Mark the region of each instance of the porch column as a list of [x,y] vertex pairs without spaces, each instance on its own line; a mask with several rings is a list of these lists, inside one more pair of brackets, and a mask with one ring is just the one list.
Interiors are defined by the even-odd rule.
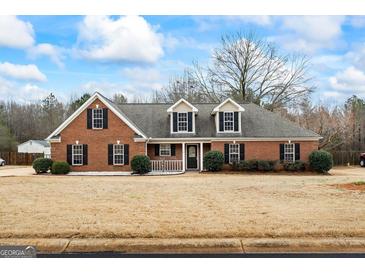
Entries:
[[200,171],[203,171],[203,144],[201,141],[200,146]]
[[185,171],[185,143],[182,143],[182,167],[184,173]]

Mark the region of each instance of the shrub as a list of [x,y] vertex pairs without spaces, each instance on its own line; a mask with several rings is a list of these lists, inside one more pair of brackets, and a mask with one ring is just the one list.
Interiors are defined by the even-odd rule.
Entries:
[[52,165],[52,160],[47,158],[38,158],[34,160],[32,165],[33,167],[33,168],[37,174],[41,173],[45,173],[49,171]]
[[205,168],[209,171],[217,171],[222,170],[224,162],[224,157],[222,152],[218,151],[208,151],[204,156],[204,164]]
[[239,170],[242,171],[250,171],[250,166],[251,168],[249,161],[243,160],[239,162]]
[[258,166],[258,161],[254,159],[252,160],[248,160],[247,163],[249,172],[250,171],[256,171]]
[[257,170],[260,171],[273,171],[276,163],[276,161],[264,160],[258,160],[257,163]]
[[67,162],[63,162],[62,161],[58,162],[54,162],[52,165],[51,172],[53,174],[66,174],[70,172],[70,166]]
[[294,161],[296,162],[289,163],[285,163],[284,165],[284,169],[287,171],[304,171],[305,169],[305,163],[302,161]]
[[145,174],[151,171],[151,162],[149,157],[145,155],[138,155],[134,156],[131,162],[131,167],[133,171],[133,173],[138,174]]
[[317,150],[319,151],[314,151],[310,153],[309,158],[309,167],[315,171],[322,173],[326,173],[332,168],[333,164],[333,159],[332,154],[326,151],[322,150]]

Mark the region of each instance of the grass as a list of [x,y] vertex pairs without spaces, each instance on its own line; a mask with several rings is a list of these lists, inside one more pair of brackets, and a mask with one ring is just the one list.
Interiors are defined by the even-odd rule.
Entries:
[[360,182],[363,174],[347,175],[346,168],[331,176],[262,175],[222,174],[203,174],[189,173],[178,176],[129,176],[100,176],[96,177],[84,176],[44,176],[4,177],[0,178],[0,238],[65,238],[69,237],[122,238],[182,238],[269,237],[331,237],[354,236],[365,237],[365,219],[364,194],[352,191],[341,191],[332,185],[352,181]]
[[365,185],[365,181],[356,181],[358,182],[353,182],[354,185],[360,186]]

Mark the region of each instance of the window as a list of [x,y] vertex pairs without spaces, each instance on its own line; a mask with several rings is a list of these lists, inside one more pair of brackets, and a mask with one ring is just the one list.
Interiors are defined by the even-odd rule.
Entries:
[[238,162],[240,160],[239,157],[240,148],[239,144],[229,144],[229,163]]
[[99,108],[95,108],[97,109],[92,109],[92,128],[95,129],[102,129],[103,127],[103,109]]
[[160,144],[160,150],[159,155],[162,156],[171,156],[171,145],[169,144]]
[[116,165],[123,165],[124,163],[124,145],[122,144],[114,144],[113,147],[113,164]]
[[286,143],[288,144],[284,144],[284,161],[289,162],[294,162],[295,158],[295,148],[294,143]]
[[188,116],[186,112],[182,112],[180,113],[179,111],[178,116],[178,132],[184,132],[188,130],[188,121],[187,116]]
[[233,112],[224,112],[224,131],[234,131],[234,116]]
[[78,145],[72,145],[72,165],[83,165],[83,145]]

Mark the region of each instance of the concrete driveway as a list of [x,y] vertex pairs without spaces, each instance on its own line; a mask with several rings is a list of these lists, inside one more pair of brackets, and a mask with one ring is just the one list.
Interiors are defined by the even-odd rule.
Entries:
[[1,166],[0,169],[0,177],[23,176],[28,176],[34,174],[34,169],[30,166],[23,166],[9,165],[7,166]]

